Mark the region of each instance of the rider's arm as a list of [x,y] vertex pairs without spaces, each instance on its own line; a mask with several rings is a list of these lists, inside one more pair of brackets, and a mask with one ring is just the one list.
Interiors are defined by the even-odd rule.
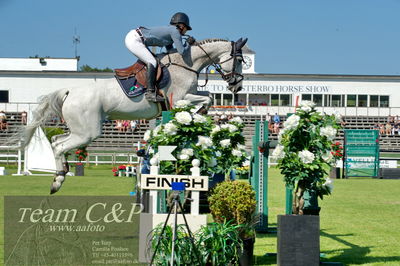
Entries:
[[177,48],[178,53],[182,55],[188,50],[190,46],[187,43],[183,44],[182,37],[180,33],[177,29],[174,29],[171,33],[171,37],[174,43],[176,50]]

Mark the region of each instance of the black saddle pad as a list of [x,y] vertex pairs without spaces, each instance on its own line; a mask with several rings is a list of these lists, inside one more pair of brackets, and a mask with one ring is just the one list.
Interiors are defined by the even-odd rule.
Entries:
[[[134,76],[127,78],[119,78],[119,77],[115,75],[115,77],[117,80],[121,88],[127,97],[131,98],[136,97],[146,92],[147,89],[140,83],[137,80]],[[166,67],[162,67],[163,75],[162,73],[162,78],[158,84],[157,83],[158,88],[165,88],[168,84],[170,79],[170,75],[168,70]]]

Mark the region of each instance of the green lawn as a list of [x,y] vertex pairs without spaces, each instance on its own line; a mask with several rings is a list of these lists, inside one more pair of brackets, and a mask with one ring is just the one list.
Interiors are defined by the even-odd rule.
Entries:
[[[332,195],[320,201],[322,209],[320,214],[321,222],[321,247],[322,261],[331,262],[341,262],[347,265],[400,265],[400,235],[399,231],[400,223],[400,180],[381,180],[362,178],[335,181],[335,188]],[[124,178],[112,177],[111,166],[95,166],[85,169],[87,175],[83,177],[68,177],[61,190],[54,196],[65,195],[128,195],[134,186],[131,178]],[[0,176],[0,195],[48,195],[52,176]],[[276,215],[284,213],[284,187],[281,176],[277,169],[271,168],[269,172],[269,227],[276,227]],[[257,265],[274,265],[276,261],[276,256],[266,254],[276,252],[276,234],[258,234],[255,249],[255,261]],[[3,262],[4,229],[3,204],[3,196],[0,201],[0,262]]]

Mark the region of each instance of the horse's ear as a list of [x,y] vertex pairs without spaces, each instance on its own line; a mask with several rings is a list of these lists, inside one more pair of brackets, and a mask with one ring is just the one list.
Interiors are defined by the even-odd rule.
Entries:
[[241,37],[236,43],[236,49],[238,50],[242,49],[242,48],[246,43],[248,39],[247,38],[243,39]]

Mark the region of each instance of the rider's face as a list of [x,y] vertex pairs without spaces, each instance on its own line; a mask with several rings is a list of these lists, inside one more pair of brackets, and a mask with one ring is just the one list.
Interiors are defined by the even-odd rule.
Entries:
[[187,29],[186,25],[182,24],[179,24],[180,33],[183,35],[185,35],[188,29]]

